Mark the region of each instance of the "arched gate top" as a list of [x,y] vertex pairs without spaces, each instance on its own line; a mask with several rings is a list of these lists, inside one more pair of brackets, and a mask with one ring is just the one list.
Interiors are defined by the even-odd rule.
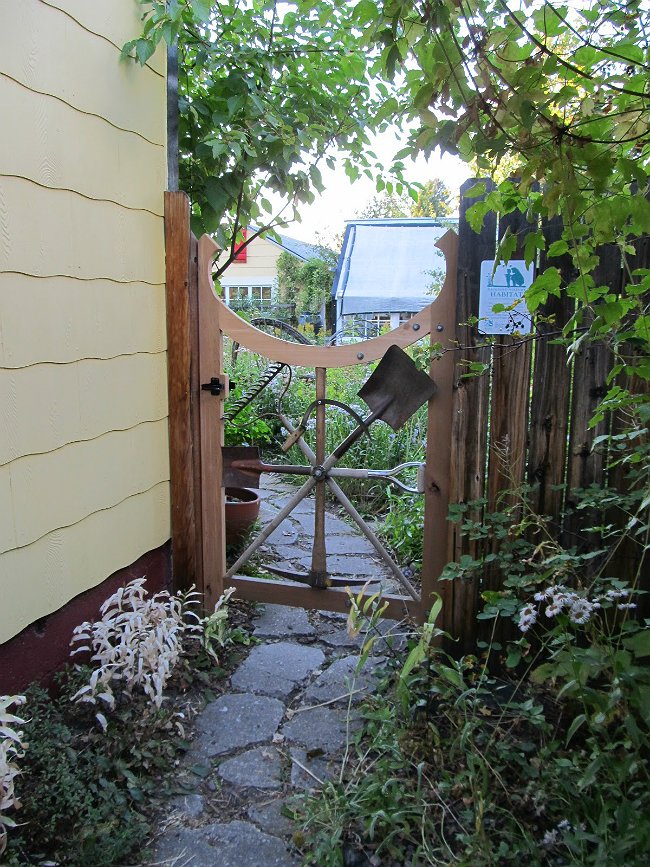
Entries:
[[212,298],[218,306],[218,321],[222,332],[244,347],[268,359],[296,366],[334,368],[363,364],[380,359],[391,345],[397,345],[402,348],[411,345],[430,333],[439,308],[441,323],[448,318],[445,314],[449,308],[449,302],[455,300],[456,264],[458,237],[453,230],[449,230],[435,245],[443,252],[446,260],[446,274],[444,283],[436,299],[407,322],[387,333],[371,339],[348,345],[332,346],[308,346],[289,342],[263,332],[241,318],[233,311],[215,294],[211,271],[212,262],[221,249],[210,236],[205,235],[200,239],[198,248],[200,292],[204,301]]

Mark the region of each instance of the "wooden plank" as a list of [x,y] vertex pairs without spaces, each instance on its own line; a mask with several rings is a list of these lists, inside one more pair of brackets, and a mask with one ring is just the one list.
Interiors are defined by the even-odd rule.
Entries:
[[[467,324],[470,317],[477,317],[479,312],[480,265],[482,261],[494,259],[496,236],[496,214],[487,214],[480,234],[474,233],[466,219],[467,208],[484,197],[467,199],[463,194],[477,183],[479,179],[470,179],[461,186],[459,220],[458,289],[456,311],[456,338],[459,346],[454,374],[453,422],[451,440],[451,478],[450,503],[466,503],[479,500],[484,496],[487,449],[489,375],[463,378],[469,364],[475,362],[489,364],[492,352],[478,332],[478,328]],[[453,632],[459,643],[458,653],[467,653],[474,649],[480,576],[454,581],[454,605]],[[464,554],[479,560],[483,552],[478,544],[461,535],[459,524],[452,524],[449,559],[458,562]],[[473,520],[480,520],[482,510],[475,510],[468,516]],[[493,186],[492,181],[486,181],[486,195]]]
[[[488,509],[494,511],[499,499],[501,503],[512,502],[514,498],[501,495],[508,489],[517,487],[525,477],[530,377],[531,343],[508,335],[495,338],[493,357],[492,380],[492,402],[490,425],[490,450],[488,472]],[[531,227],[526,221],[524,215],[517,211],[499,219],[499,237],[503,236],[507,228],[518,237],[518,248],[512,258],[518,258],[521,254],[525,235]]]
[[[563,541],[565,545],[587,551],[595,542],[593,535],[582,533],[580,528],[600,523],[603,517],[594,512],[588,513],[584,510],[579,513],[575,511],[577,500],[573,492],[577,489],[586,488],[593,484],[604,485],[607,456],[605,448],[591,449],[595,438],[607,434],[610,429],[611,419],[606,419],[594,427],[590,427],[590,421],[598,405],[608,390],[606,380],[613,363],[613,356],[608,346],[603,342],[590,342],[585,344],[574,360],[573,392],[571,406],[571,424],[567,470],[567,487],[566,504],[568,508],[564,523]],[[621,279],[620,256],[617,247],[613,246],[599,250],[600,263],[594,274],[597,284],[609,284],[617,292]],[[585,310],[582,315],[581,327],[589,328],[593,318],[590,310]]]
[[135,134],[115,128],[96,116],[77,111],[59,100],[33,91],[4,76],[0,76],[0,105],[11,112],[12,122],[3,125],[3,133],[0,137],[0,163],[2,174],[20,176],[30,179],[46,187],[74,190],[89,198],[110,200],[134,209],[145,209],[162,216],[162,196],[165,185],[165,150],[163,146],[151,144]]
[[144,211],[134,211],[109,202],[88,200],[73,192],[46,189],[24,179],[0,176],[0,218],[4,227],[0,237],[0,269],[42,277],[64,275],[80,279],[106,278],[121,282],[142,282],[161,285],[164,281],[164,231],[163,218]]
[[448,560],[450,526],[447,519],[449,506],[453,392],[456,343],[456,292],[458,236],[448,232],[445,252],[447,267],[445,282],[436,302],[429,309],[431,317],[429,328],[436,342],[440,343],[445,351],[440,358],[432,360],[429,372],[437,387],[436,392],[429,402],[424,490],[425,503],[423,537],[422,586],[421,590],[422,604],[420,616],[423,620],[433,603],[433,593],[439,594],[443,601],[442,628],[451,632],[454,624],[452,582],[438,580]]
[[190,311],[190,204],[186,193],[166,192],[165,197],[166,289],[167,309],[167,355],[169,419],[170,479],[172,545],[172,570],[175,590],[185,590],[197,583],[197,564],[199,552],[195,532],[196,523],[194,486],[195,482],[192,413],[191,366],[191,351],[192,345]]
[[[636,614],[640,618],[650,617],[650,552],[644,548],[648,543],[648,527],[640,526],[641,533],[627,532],[618,546],[610,563],[611,574],[620,579],[629,582],[630,586],[643,591],[635,600],[638,606]],[[650,383],[646,379],[622,372],[618,378],[617,384],[634,395],[641,396],[643,403],[647,405],[650,394]],[[629,475],[630,466],[619,465],[609,467],[607,475],[608,485],[622,493],[627,493],[632,489],[634,482]],[[650,235],[645,235],[635,242],[636,254],[628,259],[629,271],[639,268],[650,269]],[[614,415],[611,428],[613,436],[630,429],[630,418],[626,411]],[[621,347],[622,354],[632,366],[641,359],[639,355],[639,348],[631,344],[626,344]],[[625,527],[630,516],[621,509],[611,511],[607,516],[617,527]],[[646,293],[643,299],[647,309],[650,293]],[[626,284],[630,278],[623,274],[623,279]]]
[[[272,580],[258,579],[238,575],[226,580],[227,586],[235,586],[237,598],[268,603],[344,613],[350,612],[349,596],[345,588],[332,588],[320,590],[299,584],[293,584]],[[388,603],[388,607],[383,616],[392,619],[400,620],[407,616],[416,620],[420,613],[419,604],[409,598],[386,594],[381,597],[382,603]],[[368,599],[367,594],[363,599]]]
[[[93,513],[112,508],[129,497],[142,493],[169,479],[168,440],[167,419],[155,422],[142,424],[125,431],[110,432],[96,439],[72,443],[54,451],[43,454],[26,456],[9,464],[12,508],[8,514],[13,518],[16,547],[30,544],[53,530],[77,523]],[[7,549],[0,546],[0,553]]]
[[63,277],[37,278],[25,274],[0,274],[0,367],[17,368],[48,362],[60,364],[87,359],[110,359],[120,355],[153,354],[164,352],[166,346],[164,285],[154,286],[143,283],[116,283],[109,280],[82,281]]
[[[54,8],[36,0],[20,0],[20,14],[16,14],[15,0],[0,0],[0,18],[2,25],[0,71],[36,91],[53,95],[81,111],[100,116],[121,129],[134,131],[155,144],[165,145],[165,79],[158,73],[133,61],[120,62],[119,53],[112,44],[80,27],[76,21]],[[83,59],[82,74],[70,64],[70,57]]]
[[[436,311],[444,307],[446,290],[444,285],[438,298],[406,323],[384,335],[355,344],[328,347],[308,346],[288,342],[262,332],[243,320],[219,300],[219,316],[224,333],[242,346],[267,358],[295,366],[335,368],[363,364],[381,358],[389,347],[394,344],[403,348],[416,342],[429,333],[431,317],[440,316]],[[447,274],[451,266],[455,272],[455,253],[457,246],[457,235],[450,230],[434,245],[443,251],[447,259]],[[216,244],[205,236],[199,242],[212,243],[213,254],[217,252]],[[453,265],[448,264],[453,257]]]
[[192,464],[193,468],[194,514],[193,542],[195,553],[195,583],[198,588],[203,587],[203,557],[202,538],[203,530],[201,472],[201,437],[199,398],[200,389],[199,364],[199,304],[198,281],[198,241],[194,235],[190,233],[189,266],[189,316],[190,338],[190,416],[192,436]]
[[[326,509],[326,499],[325,478],[316,484],[314,495],[314,533],[311,564],[312,573],[324,581],[326,573],[325,521]],[[326,397],[326,369],[318,367],[315,372],[316,400],[320,402],[316,409],[316,426],[315,431],[316,441],[315,445],[316,465],[323,465],[326,455],[326,415],[324,401]]]
[[71,442],[93,439],[111,431],[130,429],[143,422],[154,421],[167,417],[167,388],[166,355],[162,352],[150,355],[145,353],[104,360],[89,359],[69,364],[36,364],[26,368],[0,371],[0,465],[27,455],[53,451]]
[[[562,486],[565,480],[565,462],[568,432],[569,400],[572,377],[565,346],[549,343],[558,335],[573,313],[574,302],[564,294],[561,298],[552,297],[539,308],[535,329],[540,338],[535,341],[533,383],[531,399],[527,477],[530,484],[539,486],[531,506],[539,513],[559,520],[564,500]],[[540,274],[546,267],[553,266],[560,270],[563,286],[573,279],[573,264],[569,255],[548,260],[542,255],[540,262]],[[557,218],[542,227],[548,246],[562,236],[562,222]]]
[[[516,489],[525,479],[531,354],[531,343],[511,336],[500,336],[495,338],[493,353],[491,397],[490,440],[487,486],[488,512],[501,511],[517,502],[517,494],[507,494],[508,490]],[[515,212],[499,219],[499,237],[503,236],[508,227],[518,238],[518,247],[512,258],[520,258],[525,236],[530,227],[521,213]],[[503,645],[512,633],[512,624],[501,619],[495,624],[484,621],[479,632],[482,638]],[[500,590],[502,586],[502,575],[497,562],[486,568],[483,583],[487,590]],[[498,544],[492,544],[493,553],[498,550]]]
[[220,312],[223,306],[214,293],[214,287],[211,275],[212,262],[216,251],[216,245],[209,236],[205,235],[198,242],[198,313],[199,393],[202,539],[202,592],[206,612],[211,612],[223,591],[223,577],[226,571],[225,550],[225,499],[222,485],[223,471],[222,463],[223,429],[222,415],[225,392],[217,397],[201,387],[217,377],[223,384],[225,377],[223,367],[223,337],[220,321]]
[[0,643],[6,641],[34,621],[55,611],[80,593],[102,582],[106,577],[136,561],[141,555],[162,545],[169,537],[169,487],[167,482],[162,482],[150,491],[130,498],[111,509],[93,514],[73,526],[54,531],[30,545],[0,554],[0,598],[4,601],[0,608]]

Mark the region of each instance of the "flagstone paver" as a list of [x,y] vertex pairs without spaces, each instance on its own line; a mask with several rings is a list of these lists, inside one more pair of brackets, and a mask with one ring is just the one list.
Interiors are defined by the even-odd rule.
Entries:
[[282,761],[278,750],[272,745],[265,745],[222,762],[218,769],[218,775],[223,779],[232,784],[243,787],[249,786],[259,789],[279,789],[281,785]]
[[315,634],[315,629],[309,619],[307,611],[286,606],[278,605],[267,605],[263,613],[256,621],[254,629],[254,636],[261,638],[285,638],[289,636],[311,636]]
[[198,735],[194,742],[192,751],[203,757],[212,757],[270,740],[276,732],[285,712],[285,706],[275,698],[250,694],[228,694],[207,705],[197,721],[197,729]]
[[283,698],[287,696],[313,671],[323,664],[325,657],[323,651],[317,648],[289,642],[263,644],[253,648],[248,657],[239,667],[230,680],[234,689]]

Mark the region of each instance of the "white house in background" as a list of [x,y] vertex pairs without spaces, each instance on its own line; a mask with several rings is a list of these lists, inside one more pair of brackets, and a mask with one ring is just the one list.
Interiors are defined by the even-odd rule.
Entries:
[[[233,262],[219,278],[223,289],[223,298],[228,306],[238,307],[248,302],[262,310],[271,309],[277,299],[277,261],[281,253],[286,251],[303,262],[313,258],[323,258],[319,247],[279,233],[278,240],[267,236],[258,236],[239,252]],[[247,232],[255,232],[256,228],[252,227]]]
[[456,223],[452,220],[442,220],[431,218],[354,219],[347,222],[343,245],[335,275],[332,292],[336,305],[336,332],[342,334],[353,330],[359,336],[370,336],[385,327],[392,329],[410,318],[431,302],[445,270],[445,257],[434,244]]

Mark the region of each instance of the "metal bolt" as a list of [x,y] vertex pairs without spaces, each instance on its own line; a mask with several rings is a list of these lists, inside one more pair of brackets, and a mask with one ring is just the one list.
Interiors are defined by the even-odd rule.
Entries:
[[415,323],[413,326],[413,331],[417,331],[420,329],[420,325],[419,323]]
[[321,399],[317,400],[317,406],[322,406],[324,403],[325,402]]
[[444,331],[444,327],[440,322],[436,327],[436,331],[438,332],[442,332]]
[[357,352],[357,359],[359,360],[363,360],[364,358],[365,357],[363,352],[359,352],[358,354]]

